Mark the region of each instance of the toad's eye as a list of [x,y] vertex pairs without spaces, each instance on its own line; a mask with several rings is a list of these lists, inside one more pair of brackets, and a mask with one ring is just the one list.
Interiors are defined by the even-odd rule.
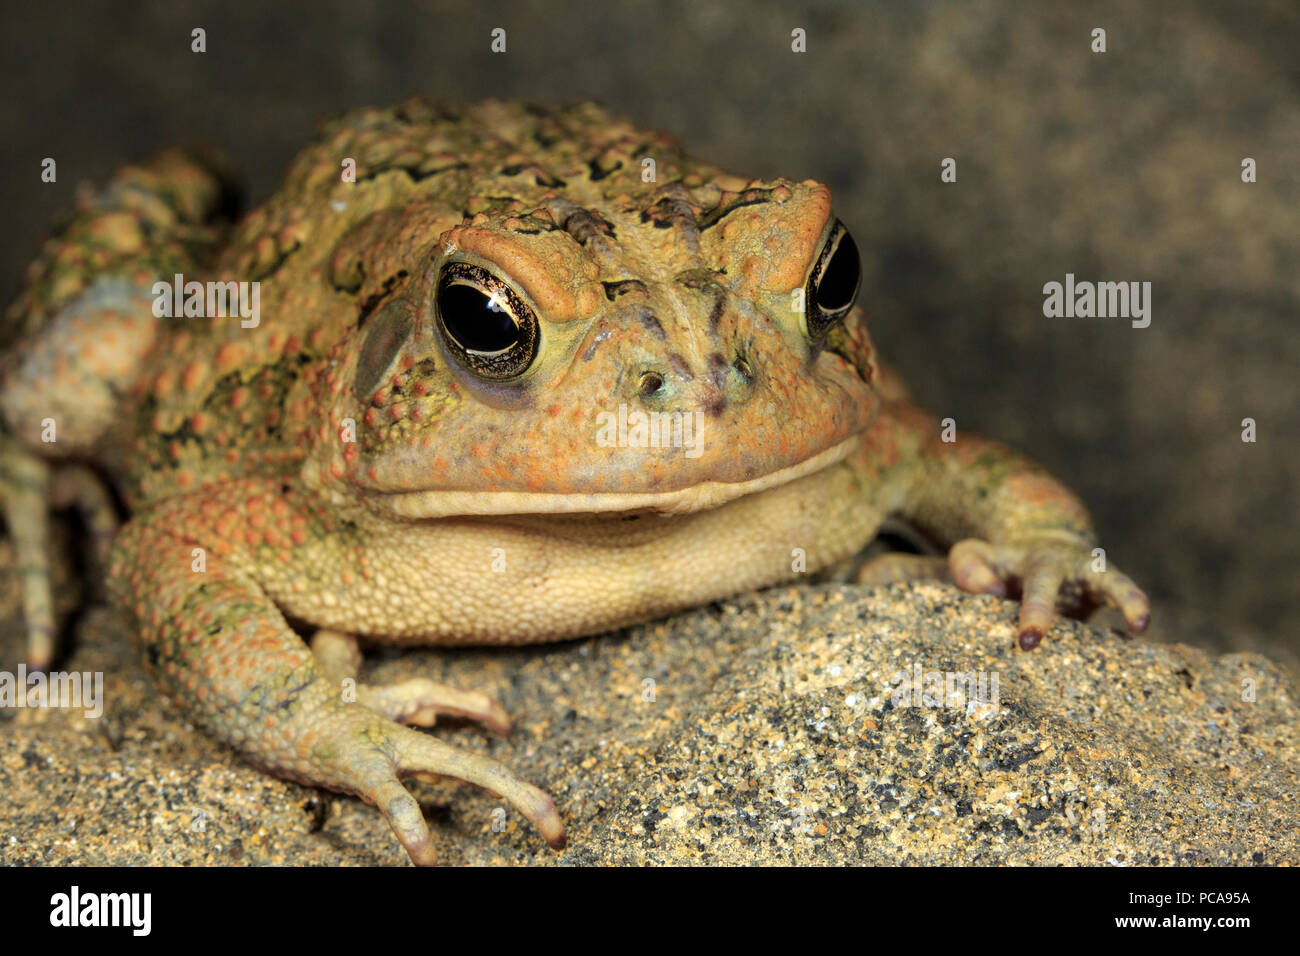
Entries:
[[837,221],[810,275],[807,290],[805,314],[808,334],[814,340],[821,340],[834,324],[846,315],[855,302],[861,276],[859,253],[855,242],[842,223]]
[[538,351],[538,322],[532,310],[506,282],[486,269],[468,263],[454,262],[446,267],[436,286],[435,301],[439,321],[447,347],[455,359],[473,374],[490,381],[504,381],[518,377],[531,365]]

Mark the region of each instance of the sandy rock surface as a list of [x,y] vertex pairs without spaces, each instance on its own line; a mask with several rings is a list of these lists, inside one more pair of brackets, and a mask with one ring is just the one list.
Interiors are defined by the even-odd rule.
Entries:
[[[1210,656],[1188,647],[1128,641],[1106,628],[1064,623],[1032,654],[1013,648],[1014,604],[931,584],[867,588],[830,584],[768,590],[619,633],[543,649],[373,653],[365,677],[378,683],[418,675],[494,691],[518,721],[511,739],[494,738],[473,726],[448,724],[432,731],[461,746],[491,754],[553,794],[569,825],[570,848],[555,855],[518,815],[488,793],[457,783],[414,784],[448,864],[1094,864],[1299,863],[1296,692],[1282,671],[1257,654]],[[67,670],[104,671],[107,709],[99,721],[61,710],[0,710],[0,864],[404,864],[407,860],[378,812],[357,800],[282,782],[260,773],[192,727],[156,692],[115,615],[99,609],[84,617]],[[938,707],[894,697],[899,674],[982,672],[993,704],[959,688]],[[12,622],[0,638],[0,661],[12,671],[20,646]]]

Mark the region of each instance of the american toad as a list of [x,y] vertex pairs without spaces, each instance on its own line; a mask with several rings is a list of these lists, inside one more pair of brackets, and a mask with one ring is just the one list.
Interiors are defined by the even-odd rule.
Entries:
[[[229,193],[217,163],[195,152],[171,151],[118,173],[45,248],[13,310],[1,396],[4,513],[23,567],[30,664],[49,666],[55,650],[45,541],[51,505],[78,504],[152,674],[196,722],[274,774],[362,796],[383,811],[413,862],[432,862],[432,837],[403,777],[452,776],[509,798],[557,848],[565,833],[552,799],[496,763],[413,729],[454,713],[506,732],[509,718],[492,697],[419,679],[394,686],[355,685],[361,644],[520,644],[593,634],[841,564],[863,550],[888,516],[900,516],[947,550],[945,556],[884,555],[861,568],[863,582],[939,575],[970,591],[1021,595],[1020,646],[1036,646],[1056,614],[1115,605],[1138,632],[1148,621],[1147,598],[1117,569],[1094,565],[1094,537],[1080,502],[1039,468],[994,443],[960,433],[950,442],[877,361],[857,297],[860,254],[823,184],[735,177],[590,104],[556,109],[492,101],[459,111],[417,100],[392,109],[358,111],[325,125],[268,202],[232,226],[224,217]],[[109,475],[132,516],[122,527],[99,474]]]

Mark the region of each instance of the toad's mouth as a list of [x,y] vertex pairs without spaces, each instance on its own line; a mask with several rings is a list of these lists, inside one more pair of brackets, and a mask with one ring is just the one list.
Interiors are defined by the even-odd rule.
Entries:
[[685,488],[659,492],[631,493],[618,492],[578,493],[519,492],[421,491],[375,494],[368,499],[372,506],[395,517],[410,519],[425,519],[480,516],[582,515],[624,515],[642,513],[669,515],[691,514],[715,508],[737,499],[785,485],[828,468],[844,460],[860,440],[861,435],[855,435],[802,461],[755,478],[739,482],[706,481]]

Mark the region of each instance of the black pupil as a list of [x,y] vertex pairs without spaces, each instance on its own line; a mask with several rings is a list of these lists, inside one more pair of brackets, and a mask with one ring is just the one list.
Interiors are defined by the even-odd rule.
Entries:
[[494,308],[491,303],[491,297],[481,289],[460,283],[445,285],[440,291],[438,305],[445,328],[465,350],[474,352],[495,353],[507,350],[520,341],[521,334],[504,303],[500,298]]
[[860,277],[860,264],[858,250],[850,234],[846,232],[841,237],[837,247],[825,267],[819,280],[816,295],[818,305],[823,311],[834,312],[847,308],[852,304]]

